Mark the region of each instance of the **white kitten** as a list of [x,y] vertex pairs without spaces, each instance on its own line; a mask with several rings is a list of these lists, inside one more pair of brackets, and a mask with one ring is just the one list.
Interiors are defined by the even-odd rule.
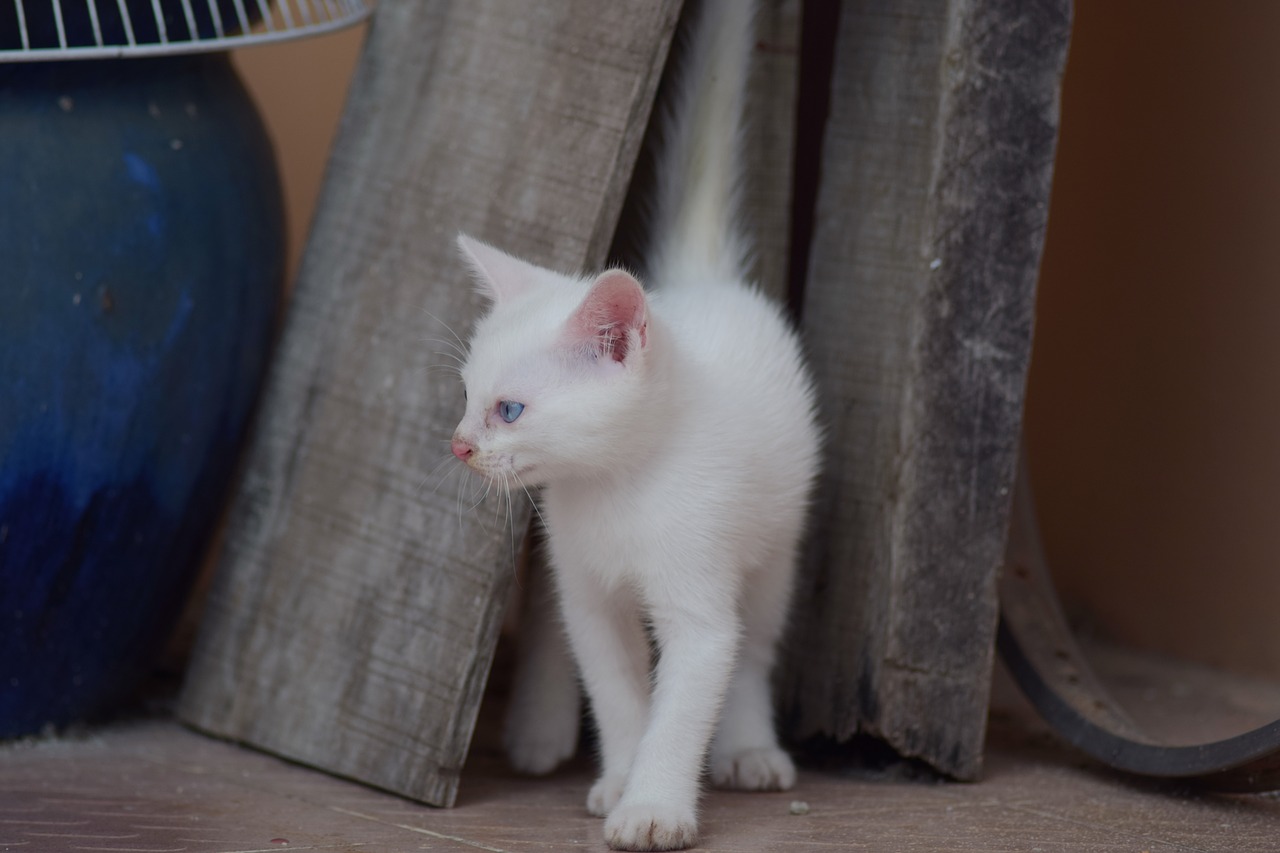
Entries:
[[[769,680],[775,645],[785,621],[798,543],[820,452],[812,389],[796,337],[778,308],[743,281],[742,243],[733,225],[740,115],[753,39],[751,3],[720,0],[704,5],[659,174],[655,251],[647,274],[652,293],[621,269],[582,279],[542,269],[463,236],[458,241],[492,307],[474,331],[463,375],[469,400],[451,449],[473,469],[502,484],[543,487],[543,510],[562,613],[599,730],[603,769],[586,802],[591,813],[606,817],[605,838],[617,850],[679,849],[694,844],[700,778],[709,748],[713,782],[738,789],[774,790],[792,787],[796,771],[774,736]],[[652,681],[650,629],[660,653]]]

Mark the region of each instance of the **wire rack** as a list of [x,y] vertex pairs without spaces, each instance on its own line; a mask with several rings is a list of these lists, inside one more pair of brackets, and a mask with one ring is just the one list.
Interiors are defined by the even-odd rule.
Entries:
[[358,23],[372,13],[374,0],[243,0],[0,0],[0,62],[137,57],[223,50],[246,45],[276,42],[334,31]]

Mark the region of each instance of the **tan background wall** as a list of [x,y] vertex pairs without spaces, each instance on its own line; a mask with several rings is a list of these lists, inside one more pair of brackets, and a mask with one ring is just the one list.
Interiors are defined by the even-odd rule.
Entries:
[[1212,4],[1158,0],[1079,1],[1065,86],[1060,147],[1038,306],[1038,323],[1028,401],[1029,443],[1049,552],[1060,587],[1075,610],[1113,637],[1211,662],[1280,676],[1280,258],[1280,4],[1265,0]]
[[[1063,105],[1063,128],[1039,305],[1039,317],[1028,403],[1028,439],[1050,557],[1070,608],[1104,633],[1133,643],[1280,677],[1280,373],[1280,4],[1269,0],[1212,4],[1158,0],[1079,0]],[[261,105],[281,155],[294,257],[301,249],[327,152],[364,31],[356,30],[306,42],[241,51],[235,60]]]
[[339,122],[349,83],[367,28],[363,25],[337,33],[310,39],[238,50],[231,57],[257,104],[276,147],[286,204],[290,262],[288,280],[292,281],[314,210],[328,153]]

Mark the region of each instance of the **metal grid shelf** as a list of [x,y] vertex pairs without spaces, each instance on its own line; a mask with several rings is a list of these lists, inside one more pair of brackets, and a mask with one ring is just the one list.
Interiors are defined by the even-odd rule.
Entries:
[[0,0],[0,63],[77,59],[124,58],[213,51],[287,40],[339,30],[369,17],[375,5],[373,0],[249,0]]

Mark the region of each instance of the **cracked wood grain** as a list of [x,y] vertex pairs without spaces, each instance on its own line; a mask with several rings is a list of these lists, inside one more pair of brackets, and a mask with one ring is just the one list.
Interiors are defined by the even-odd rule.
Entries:
[[804,323],[828,427],[829,470],[817,500],[814,528],[799,591],[783,680],[786,725],[794,736],[824,735],[843,740],[863,731],[951,776],[972,780],[981,770],[996,613],[995,580],[1004,546],[1030,344],[1035,284],[1044,234],[1058,119],[1058,95],[1069,29],[1070,0],[847,0],[840,5],[830,115],[822,150],[822,178],[803,309]]

